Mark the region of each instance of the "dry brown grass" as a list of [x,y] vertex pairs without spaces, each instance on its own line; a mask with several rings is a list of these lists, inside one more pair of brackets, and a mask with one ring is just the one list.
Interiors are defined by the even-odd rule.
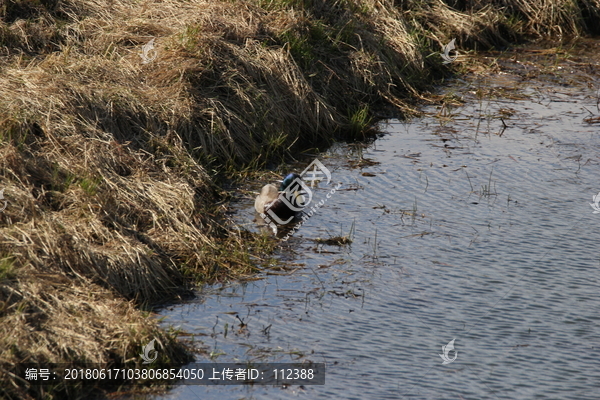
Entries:
[[[223,279],[255,272],[254,261],[274,243],[226,228],[215,178],[238,174],[241,168],[257,168],[294,154],[297,150],[326,145],[334,138],[364,138],[377,110],[392,109],[401,114],[412,113],[410,102],[443,70],[437,57],[428,57],[455,36],[463,46],[495,46],[524,34],[579,33],[597,25],[600,1],[545,0],[496,2],[462,1],[408,1],[399,6],[390,1],[368,0],[310,1],[294,0],[203,1],[199,0],[74,0],[36,1],[16,0],[0,4],[0,181],[9,205],[0,217],[0,363],[24,361],[94,361],[122,363],[135,356],[141,344],[153,337],[161,338],[168,358],[181,361],[182,350],[172,336],[167,337],[151,318],[140,313],[133,304],[157,302],[183,295],[193,281]],[[5,397],[43,396],[3,370],[0,375]],[[140,47],[155,37],[156,60],[143,65]]]
[[508,10],[521,18],[524,24],[524,31],[534,33],[539,36],[550,34],[565,35],[580,35],[588,33],[598,33],[598,28],[597,24],[600,13],[600,1],[596,0],[585,0],[581,1],[569,0],[565,1],[549,0],[538,0],[534,1],[520,0],[513,0],[508,3]]
[[447,43],[448,37],[456,38],[462,45],[478,46],[482,48],[489,48],[497,45],[504,46],[514,39],[516,31],[508,29],[508,19],[502,10],[494,7],[488,3],[480,8],[462,12],[452,8],[441,2],[432,2],[423,8],[415,19],[417,24],[422,22],[424,31],[441,47]]
[[31,386],[22,377],[10,376],[15,363],[69,363],[74,366],[84,367],[90,363],[117,366],[127,362],[138,363],[140,350],[148,341],[149,337],[156,338],[160,349],[159,362],[179,363],[189,360],[186,350],[177,340],[175,334],[168,334],[157,328],[155,321],[144,315],[131,303],[115,297],[111,292],[90,282],[85,285],[76,284],[65,275],[39,271],[33,268],[25,268],[17,272],[19,277],[4,278],[0,287],[0,314],[2,321],[0,328],[0,345],[3,349],[1,358],[0,373],[3,382],[0,392],[1,397],[20,399],[53,397],[58,398],[83,398],[91,389],[68,387],[60,385],[51,388],[42,386]]

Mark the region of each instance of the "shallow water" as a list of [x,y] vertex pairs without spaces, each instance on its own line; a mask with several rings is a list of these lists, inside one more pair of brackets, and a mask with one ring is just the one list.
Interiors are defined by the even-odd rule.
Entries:
[[[318,188],[314,197],[318,202],[333,185],[342,182],[342,188],[286,242],[282,242],[281,256],[290,259],[288,271],[264,271],[259,280],[203,289],[195,300],[160,311],[166,321],[196,335],[216,361],[288,362],[309,360],[327,363],[326,385],[297,387],[228,386],[224,387],[178,386],[159,399],[280,399],[295,398],[398,399],[596,399],[600,397],[600,261],[598,250],[600,214],[593,214],[592,197],[600,191],[600,124],[588,124],[583,119],[597,115],[598,63],[589,71],[563,59],[532,75],[533,66],[519,56],[501,59],[502,72],[453,81],[443,92],[463,97],[464,105],[424,108],[424,116],[409,122],[389,121],[385,135],[361,151],[363,157],[380,163],[352,168],[360,156],[354,148],[338,145],[318,157],[332,172],[332,184]],[[248,229],[256,230],[251,198],[237,204],[237,221]],[[354,224],[353,244],[341,247],[318,244],[311,239],[348,234]],[[455,338],[456,361],[442,366],[442,347]],[[197,362],[211,362],[207,355],[198,355]],[[242,330],[237,315],[248,325]]]

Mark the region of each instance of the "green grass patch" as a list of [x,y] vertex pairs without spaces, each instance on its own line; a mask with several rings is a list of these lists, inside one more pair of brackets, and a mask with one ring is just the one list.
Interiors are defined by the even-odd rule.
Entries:
[[17,269],[15,263],[15,258],[12,256],[0,256],[0,285],[4,280],[9,280],[15,278],[17,274]]

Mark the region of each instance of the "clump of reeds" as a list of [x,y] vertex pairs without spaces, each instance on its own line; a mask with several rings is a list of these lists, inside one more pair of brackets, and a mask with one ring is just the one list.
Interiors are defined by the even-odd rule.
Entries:
[[327,238],[320,238],[312,239],[318,244],[332,245],[341,246],[350,244],[353,242],[355,233],[355,227],[356,221],[353,221],[348,234],[344,235],[341,229],[340,235],[336,236],[331,235]]
[[323,238],[318,238],[314,240],[315,242],[319,244],[332,245],[340,246],[353,243],[352,242],[352,238],[351,240],[348,236],[333,236],[335,237]]

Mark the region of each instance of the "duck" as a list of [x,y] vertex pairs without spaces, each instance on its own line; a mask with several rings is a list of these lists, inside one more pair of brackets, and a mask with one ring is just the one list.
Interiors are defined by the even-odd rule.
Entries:
[[[261,190],[255,201],[254,207],[257,212],[262,215],[272,216],[271,213],[266,214],[270,210],[274,213],[279,220],[275,219],[275,222],[280,223],[288,223],[300,212],[290,208],[280,197],[280,194],[286,190],[296,179],[302,179],[297,173],[290,173],[282,180],[279,190],[274,184],[266,184]],[[301,195],[297,190],[295,194],[296,198]]]

